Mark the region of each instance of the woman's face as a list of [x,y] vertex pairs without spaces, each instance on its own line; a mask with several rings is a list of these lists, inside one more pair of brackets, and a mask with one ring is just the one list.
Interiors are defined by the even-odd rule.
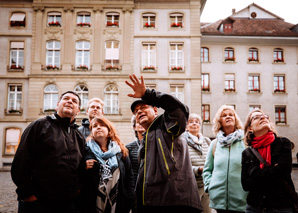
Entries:
[[257,137],[267,133],[271,128],[270,122],[269,120],[269,116],[260,112],[256,112],[252,113],[250,118],[251,120],[250,128],[249,128],[254,134]]
[[98,139],[108,138],[109,134],[109,130],[108,130],[107,126],[106,126],[103,124],[96,122],[95,121],[92,125],[92,134],[95,140],[96,141],[100,140]]
[[200,121],[198,119],[194,118],[195,119],[189,119],[187,125],[186,129],[192,134],[197,136],[200,130]]
[[220,116],[220,121],[223,128],[231,127],[235,127],[236,123],[235,122],[235,115],[233,111],[229,109],[224,109],[226,110],[223,110]]

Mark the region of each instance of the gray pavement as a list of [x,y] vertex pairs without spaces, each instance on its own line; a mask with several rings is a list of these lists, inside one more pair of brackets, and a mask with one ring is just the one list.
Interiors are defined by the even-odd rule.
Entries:
[[[17,196],[15,190],[16,188],[14,184],[11,179],[10,172],[6,170],[2,172],[0,169],[0,213],[13,213],[17,212]],[[298,167],[294,167],[292,173],[292,178],[295,185],[296,190],[298,193]]]

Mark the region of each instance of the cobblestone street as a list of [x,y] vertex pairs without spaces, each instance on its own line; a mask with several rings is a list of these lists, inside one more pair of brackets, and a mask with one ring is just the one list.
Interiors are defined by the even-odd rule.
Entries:
[[[11,179],[10,172],[0,172],[0,213],[13,213],[17,212],[17,199],[16,201],[17,196],[15,192],[16,187],[15,186]],[[296,191],[298,191],[298,168],[293,168],[292,174],[292,178],[295,185]]]

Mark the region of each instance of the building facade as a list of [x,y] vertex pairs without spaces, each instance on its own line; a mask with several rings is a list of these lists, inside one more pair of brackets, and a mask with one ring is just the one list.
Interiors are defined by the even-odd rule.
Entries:
[[60,95],[67,90],[74,90],[80,94],[82,101],[81,113],[77,116],[77,123],[87,116],[85,112],[88,100],[94,97],[98,97],[105,101],[104,116],[114,123],[119,132],[121,139],[125,144],[135,139],[130,121],[131,117],[130,106],[133,100],[126,95],[132,92],[125,82],[130,74],[143,75],[148,87],[174,95],[190,107],[190,111],[200,113],[201,107],[201,93],[200,86],[201,82],[200,59],[199,51],[201,46],[200,21],[200,15],[206,0],[188,0],[175,2],[171,1],[145,1],[141,0],[129,1],[103,1],[35,0],[13,1],[1,1],[0,12],[1,27],[0,32],[0,89],[1,93],[0,114],[0,146],[2,153],[0,160],[0,168],[11,163],[19,142],[20,136],[29,123],[54,112]]
[[287,137],[296,145],[292,152],[295,158],[298,151],[297,131],[298,125],[297,119],[298,105],[298,36],[297,25],[285,22],[283,19],[255,4],[252,4],[238,12],[234,12],[231,16],[211,24],[206,24],[201,27],[202,38],[201,42],[202,80],[202,116],[204,121],[203,130],[205,136],[214,137],[212,130],[212,120],[220,106],[224,104],[235,106],[236,111],[240,118],[244,123],[247,115],[253,108],[260,108],[264,111],[269,114],[271,121],[275,123],[276,128],[279,135]]

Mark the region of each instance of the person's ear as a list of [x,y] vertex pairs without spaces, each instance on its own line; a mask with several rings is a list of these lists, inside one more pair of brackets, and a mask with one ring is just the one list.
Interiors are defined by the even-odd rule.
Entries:
[[158,110],[157,107],[153,107],[155,114],[156,116],[158,114]]

